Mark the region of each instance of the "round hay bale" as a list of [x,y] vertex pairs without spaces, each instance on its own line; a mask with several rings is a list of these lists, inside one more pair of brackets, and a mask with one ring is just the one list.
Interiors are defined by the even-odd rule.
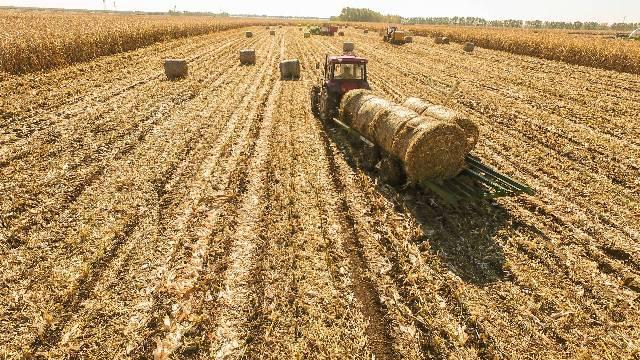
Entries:
[[404,106],[420,114],[423,114],[432,104],[425,101],[419,98],[415,97],[409,97],[401,104]]
[[247,31],[246,30],[245,35],[247,38],[251,38],[253,35],[254,34],[250,31]]
[[371,123],[369,131],[372,137],[376,140],[377,144],[387,151],[401,158],[403,154],[397,154],[393,152],[393,145],[397,133],[408,121],[420,116],[417,113],[399,105],[394,104],[383,111],[379,111]]
[[340,118],[348,125],[352,124],[355,116],[359,110],[360,107],[370,98],[374,97],[371,91],[363,89],[358,89],[356,90],[352,90],[346,93],[343,97],[340,104]]
[[420,116],[416,116],[405,123],[397,132],[394,136],[392,147],[392,153],[397,154],[401,159],[405,155],[409,147],[414,136],[420,132],[424,126],[427,121],[424,117]]
[[349,41],[350,42],[344,42],[343,45],[343,52],[347,53],[349,52],[353,52],[355,48],[355,44],[354,43]]
[[371,132],[371,125],[376,116],[379,112],[389,108],[393,105],[391,102],[383,98],[375,96],[370,96],[369,98],[365,97],[365,99],[357,111],[352,122],[352,127],[357,130],[366,137],[373,139],[373,135]]
[[368,34],[369,30],[367,29],[365,29],[364,32],[364,34]]
[[340,36],[344,36],[345,35],[344,31],[339,31],[338,34]]
[[243,64],[255,64],[256,62],[256,57],[255,50],[251,49],[242,49],[244,50],[240,50],[240,63]]
[[309,32],[305,32],[304,34],[304,38],[310,38],[311,34]]
[[186,60],[182,59],[164,59],[164,66],[165,74],[168,79],[175,79],[185,77],[188,75],[188,65]]
[[465,148],[466,152],[468,153],[474,149],[479,139],[479,128],[473,121],[452,109],[442,105],[436,105],[422,99],[413,97],[414,98],[407,98],[402,105],[424,116],[433,118],[452,124],[456,124],[463,130],[467,144]]
[[281,79],[296,79],[300,77],[300,63],[298,59],[292,59],[290,60],[284,60],[280,62],[280,67]]
[[475,44],[470,42],[466,42],[463,46],[463,49],[464,51],[469,53],[474,51],[475,47]]
[[276,34],[275,30],[271,30],[270,33],[270,35],[275,35]]
[[465,164],[466,144],[462,130],[457,125],[440,122],[429,122],[421,125],[419,133],[413,135],[405,153],[403,157],[406,172],[410,181],[415,182],[422,180],[438,180],[451,178],[456,176],[463,168]]

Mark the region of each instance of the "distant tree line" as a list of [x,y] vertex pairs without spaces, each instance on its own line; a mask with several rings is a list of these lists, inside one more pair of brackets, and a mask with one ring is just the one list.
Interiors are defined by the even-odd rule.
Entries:
[[512,28],[558,29],[581,30],[632,30],[640,27],[640,23],[618,23],[610,24],[594,22],[571,22],[543,21],[539,20],[529,21],[511,19],[501,20],[488,20],[477,17],[419,17],[405,18],[395,15],[384,15],[378,12],[365,8],[355,8],[347,7],[342,9],[341,14],[330,19],[335,21],[356,22],[379,22],[413,24],[446,25],[471,26],[486,26]]
[[417,17],[415,18],[404,18],[402,23],[442,25],[477,26],[485,26],[515,28],[557,29],[590,30],[630,30],[640,27],[640,23],[618,23],[610,24],[594,22],[582,22],[578,21],[574,22],[546,21],[537,20],[529,21],[511,19],[503,20],[488,20],[476,17]]
[[365,8],[355,8],[348,7],[344,8],[339,16],[330,18],[333,21],[358,22],[380,22],[399,23],[403,20],[401,16],[393,15],[384,15],[378,12]]

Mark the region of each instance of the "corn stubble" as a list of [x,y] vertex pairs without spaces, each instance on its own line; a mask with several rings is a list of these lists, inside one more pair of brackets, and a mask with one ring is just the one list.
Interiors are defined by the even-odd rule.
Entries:
[[[640,292],[638,240],[640,136],[637,117],[640,94],[635,91],[637,76],[481,49],[471,56],[459,48],[440,46],[418,36],[406,47],[381,46],[379,37],[346,28],[346,35],[357,44],[358,54],[368,58],[374,91],[399,103],[411,96],[449,105],[481,127],[474,153],[491,165],[536,187],[536,196],[500,200],[457,209],[447,208],[431,195],[410,189],[392,189],[356,166],[356,153],[343,133],[320,123],[309,113],[308,90],[320,73],[313,65],[327,53],[342,50],[341,38],[303,37],[296,27],[283,27],[273,37],[261,26],[172,40],[48,72],[11,77],[0,82],[0,291],[0,357],[205,359],[214,358],[525,358],[633,358],[639,355]],[[189,58],[189,77],[176,81],[164,79],[161,58]],[[296,57],[303,66],[302,81],[279,81],[278,63]],[[256,49],[256,66],[239,66],[238,51]],[[451,95],[451,85],[459,81],[459,91]]]

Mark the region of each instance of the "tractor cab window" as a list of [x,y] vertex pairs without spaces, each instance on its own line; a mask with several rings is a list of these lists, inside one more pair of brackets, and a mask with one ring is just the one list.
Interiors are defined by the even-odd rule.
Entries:
[[363,80],[365,75],[364,64],[334,64],[334,79],[344,79],[359,80]]

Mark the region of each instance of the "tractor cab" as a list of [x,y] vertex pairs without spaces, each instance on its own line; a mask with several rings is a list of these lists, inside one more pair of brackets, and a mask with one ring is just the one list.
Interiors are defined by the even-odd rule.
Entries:
[[[370,89],[367,79],[367,59],[349,54],[335,56],[326,55],[323,71],[323,78],[319,86],[313,86],[311,96],[312,108],[317,115],[324,120],[336,115],[342,96],[351,90],[358,89]],[[316,68],[320,69],[320,64],[316,63]]]
[[367,59],[358,57],[353,55],[329,56],[327,54],[323,74],[329,92],[338,94],[340,98],[347,92],[354,89],[370,89],[369,85],[367,81]]

